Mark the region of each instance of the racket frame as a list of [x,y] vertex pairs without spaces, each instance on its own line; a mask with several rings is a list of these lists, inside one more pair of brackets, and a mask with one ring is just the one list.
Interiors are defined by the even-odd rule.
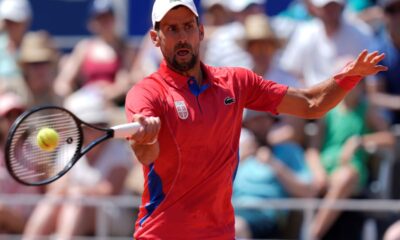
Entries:
[[[38,106],[26,111],[19,116],[14,122],[10,128],[8,134],[5,147],[5,159],[7,169],[12,177],[17,181],[22,184],[32,186],[39,186],[48,184],[55,181],[61,177],[69,171],[76,163],[79,159],[94,147],[104,141],[114,136],[114,130],[110,128],[104,128],[92,125],[76,117],[73,113],[68,110],[64,108],[52,105],[46,105],[44,106]],[[47,179],[35,182],[28,182],[21,179],[15,174],[11,165],[11,160],[9,155],[12,141],[15,132],[23,121],[31,115],[39,111],[47,110],[51,110],[53,109],[66,112],[75,122],[77,127],[78,133],[80,140],[73,156],[61,171],[60,171],[54,176]],[[89,127],[105,133],[103,136],[96,139],[91,142],[86,146],[83,146],[84,138],[83,130],[82,126],[85,125]]]

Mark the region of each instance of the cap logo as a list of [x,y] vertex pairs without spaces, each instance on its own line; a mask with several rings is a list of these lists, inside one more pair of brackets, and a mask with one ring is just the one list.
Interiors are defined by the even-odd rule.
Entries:
[[188,111],[188,110],[184,101],[176,101],[174,102],[178,115],[178,117],[183,120],[186,120],[187,119],[189,114]]

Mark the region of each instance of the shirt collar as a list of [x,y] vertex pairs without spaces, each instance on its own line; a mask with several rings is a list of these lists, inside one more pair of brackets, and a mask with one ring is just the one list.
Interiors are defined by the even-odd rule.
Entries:
[[[159,71],[158,71],[165,80],[169,84],[176,88],[182,88],[186,86],[187,88],[188,84],[188,81],[190,77],[182,75],[169,68],[165,60],[163,60],[160,65]],[[207,84],[208,83],[212,85],[212,78],[210,78],[211,75],[209,70],[207,66],[201,62],[201,68],[203,72],[203,84]]]

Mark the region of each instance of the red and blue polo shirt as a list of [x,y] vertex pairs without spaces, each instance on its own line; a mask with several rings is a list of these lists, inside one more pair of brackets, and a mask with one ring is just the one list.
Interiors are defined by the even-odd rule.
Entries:
[[234,239],[234,212],[231,202],[232,186],[238,164],[238,149],[242,118],[244,108],[270,112],[276,114],[276,109],[286,92],[288,87],[262,78],[254,73],[243,68],[213,67],[203,64],[201,66],[204,78],[203,86],[198,86],[195,79],[181,75],[168,68],[164,61],[159,70],[135,85],[129,92],[126,99],[126,115],[130,122],[134,114],[139,113],[149,116],[159,116],[161,121],[161,129],[159,135],[160,155],[150,166],[144,166],[145,186],[134,236],[138,239]]

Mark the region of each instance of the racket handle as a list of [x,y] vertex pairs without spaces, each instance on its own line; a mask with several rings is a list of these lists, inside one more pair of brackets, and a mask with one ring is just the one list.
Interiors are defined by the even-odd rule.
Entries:
[[135,123],[130,123],[118,125],[110,128],[114,130],[114,138],[122,138],[124,139],[134,134],[142,127],[140,123],[134,122]]

